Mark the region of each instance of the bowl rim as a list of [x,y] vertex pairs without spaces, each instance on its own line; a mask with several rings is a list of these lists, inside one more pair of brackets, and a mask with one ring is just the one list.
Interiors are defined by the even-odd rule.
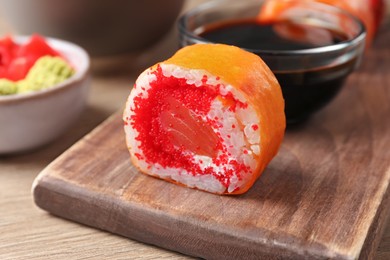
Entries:
[[[54,93],[61,92],[68,88],[78,86],[75,83],[79,82],[85,79],[90,69],[90,59],[89,55],[85,49],[80,46],[75,44],[71,42],[60,39],[51,37],[42,36],[47,42],[51,47],[60,53],[74,66],[77,66],[72,63],[69,53],[72,53],[79,58],[78,64],[76,65],[80,68],[76,70],[74,75],[60,83],[56,84],[51,87],[31,92],[18,94],[8,95],[0,95],[0,105],[7,104],[13,102],[19,102],[31,99],[39,98],[43,98]],[[19,44],[27,42],[31,37],[33,35],[11,35],[12,39]]]
[[[298,50],[265,50],[242,48],[251,52],[256,52],[260,54],[274,56],[283,56],[306,55],[322,54],[337,51],[345,50],[353,46],[357,46],[362,40],[365,45],[366,33],[367,35],[366,29],[362,21],[350,13],[340,8],[327,4],[320,2],[313,2],[309,4],[311,4],[320,6],[342,13],[357,23],[360,29],[358,34],[354,38],[344,41],[330,45],[310,48]],[[195,32],[187,29],[187,24],[188,18],[197,14],[210,8],[217,7],[224,4],[226,5],[230,0],[214,0],[216,1],[207,2],[203,3],[184,13],[179,17],[178,22],[178,28],[180,33],[184,35],[193,39],[195,43],[215,43],[197,35]],[[254,1],[248,1],[248,3],[257,3]],[[259,5],[263,3],[260,1],[256,1],[260,4]],[[287,0],[290,1],[297,1],[295,0]]]

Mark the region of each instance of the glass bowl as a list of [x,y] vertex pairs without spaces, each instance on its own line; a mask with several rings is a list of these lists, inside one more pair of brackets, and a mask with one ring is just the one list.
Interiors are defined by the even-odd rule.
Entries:
[[[292,13],[288,18],[299,24],[309,23],[318,27],[345,34],[347,39],[323,46],[304,48],[300,49],[276,48],[272,46],[268,48],[257,48],[245,46],[235,37],[221,40],[211,40],[201,36],[211,28],[216,28],[225,24],[233,24],[238,21],[255,20],[259,13],[265,1],[257,0],[238,1],[232,0],[219,0],[202,4],[184,14],[178,21],[181,47],[188,45],[200,43],[223,43],[238,46],[260,56],[274,73],[281,86],[285,102],[285,110],[287,123],[291,124],[303,121],[330,102],[340,90],[348,75],[357,68],[364,52],[366,33],[362,22],[347,12],[332,6],[316,2],[306,2],[290,0],[280,0],[286,2],[293,3],[299,8],[298,12]],[[347,33],[343,25],[348,27]]]

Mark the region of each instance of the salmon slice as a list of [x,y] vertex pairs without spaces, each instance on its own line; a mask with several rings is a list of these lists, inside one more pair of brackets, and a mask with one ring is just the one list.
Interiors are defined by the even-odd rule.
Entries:
[[276,154],[284,136],[285,125],[284,102],[279,84],[271,71],[258,56],[233,46],[218,44],[200,44],[186,47],[180,50],[172,57],[145,70],[138,78],[129,96],[123,116],[127,143],[133,164],[143,173],[185,186],[219,194],[240,194],[246,192],[253,184]]
[[186,107],[177,100],[169,96],[166,100],[170,106],[170,110],[161,111],[160,118],[163,130],[167,133],[170,142],[179,149],[184,149],[192,152],[192,153],[212,158],[216,158],[219,138],[214,132],[211,126],[205,122],[191,110]]
[[[346,34],[350,38],[354,37],[358,32],[358,28],[351,23],[349,19],[326,8],[318,6],[315,8],[311,8],[312,2],[318,2],[337,7],[359,18],[365,25],[367,33],[367,46],[370,46],[374,35],[375,27],[373,14],[368,5],[368,1],[360,0],[318,0],[302,1],[280,0],[266,0],[262,6],[258,15],[258,20],[267,23],[273,23],[285,20],[292,21],[303,20],[312,17],[318,17],[326,21],[330,19],[333,23],[338,24],[338,28],[342,28],[342,32]],[[302,37],[294,28],[284,28],[283,34],[288,36],[291,39]]]

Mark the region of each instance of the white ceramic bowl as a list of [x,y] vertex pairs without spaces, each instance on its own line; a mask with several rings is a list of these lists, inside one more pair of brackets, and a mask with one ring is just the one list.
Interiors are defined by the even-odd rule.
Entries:
[[[70,63],[74,68],[76,72],[72,77],[61,83],[51,88],[29,93],[5,96],[0,96],[0,154],[6,154],[20,152],[32,149],[48,143],[58,137],[71,126],[81,113],[85,105],[89,86],[89,74],[90,60],[88,55],[85,50],[78,46],[69,42],[51,38],[45,38],[50,46],[62,54]],[[25,43],[30,37],[20,36],[14,36],[14,40],[18,43]]]

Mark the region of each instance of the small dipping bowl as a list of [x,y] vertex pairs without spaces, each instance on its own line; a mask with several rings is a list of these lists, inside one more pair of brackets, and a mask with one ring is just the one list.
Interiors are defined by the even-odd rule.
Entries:
[[[258,16],[264,1],[258,0],[237,1],[233,0],[220,0],[202,4],[186,13],[179,19],[180,45],[183,47],[187,45],[202,43],[223,43],[240,47],[260,56],[273,72],[280,83],[285,101],[285,112],[288,125],[304,121],[313,113],[317,111],[331,101],[340,90],[348,75],[357,68],[364,52],[364,46],[366,34],[365,29],[361,21],[348,13],[338,8],[317,2],[287,1],[299,5],[300,11],[289,17],[295,23],[309,24],[346,35],[346,39],[329,45],[299,49],[288,49],[289,45],[280,49],[271,48],[267,49],[246,48],[233,36],[228,40],[220,41],[210,40],[200,36],[210,28],[214,28],[226,24],[233,24],[237,21],[254,20]],[[345,32],[342,26],[347,26],[349,32]]]
[[[47,43],[64,57],[75,70],[75,74],[66,80],[51,87],[32,92],[10,95],[0,95],[0,155],[18,153],[28,151],[48,143],[52,141],[68,130],[80,115],[86,104],[89,87],[90,78],[89,74],[90,62],[89,56],[85,50],[78,46],[72,43],[58,39],[50,38],[45,38]],[[14,41],[19,44],[26,43],[30,37],[22,36],[13,36]]]

